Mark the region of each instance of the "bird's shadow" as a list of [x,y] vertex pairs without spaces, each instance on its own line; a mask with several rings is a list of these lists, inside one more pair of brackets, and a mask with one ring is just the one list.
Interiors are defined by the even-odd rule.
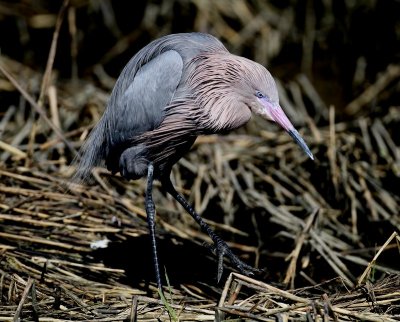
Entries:
[[[209,248],[189,240],[184,239],[171,235],[165,234],[161,236],[157,236],[157,249],[163,283],[167,285],[165,275],[167,275],[170,285],[176,287],[182,284],[199,285],[208,285],[212,288],[222,288],[227,276],[231,271],[228,267],[224,266],[224,272],[220,282],[217,284],[217,260]],[[148,287],[149,282],[155,282],[155,276],[150,239],[148,235],[143,235],[136,237],[131,237],[124,241],[120,242],[111,242],[107,248],[95,250],[92,254],[96,259],[101,261],[108,267],[123,269],[126,273],[120,282],[138,288]]]

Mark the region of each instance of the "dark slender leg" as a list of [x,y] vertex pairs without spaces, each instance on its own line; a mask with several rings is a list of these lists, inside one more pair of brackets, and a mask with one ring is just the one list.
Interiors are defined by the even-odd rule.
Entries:
[[147,218],[150,234],[153,257],[153,260],[156,278],[157,286],[161,291],[162,287],[160,273],[158,259],[156,240],[155,231],[155,207],[152,196],[153,182],[153,174],[154,168],[152,163],[148,164],[147,184],[146,195],[145,199],[145,203]]
[[240,260],[231,250],[227,244],[206,224],[199,214],[196,213],[190,204],[186,201],[184,197],[177,192],[173,186],[169,178],[165,178],[162,182],[163,188],[177,200],[183,207],[195,220],[200,226],[202,230],[208,234],[214,243],[218,258],[218,266],[217,279],[219,283],[223,270],[223,257],[226,256],[230,259],[231,263],[242,273],[246,275],[252,275],[256,272],[263,272],[261,270],[254,268]]

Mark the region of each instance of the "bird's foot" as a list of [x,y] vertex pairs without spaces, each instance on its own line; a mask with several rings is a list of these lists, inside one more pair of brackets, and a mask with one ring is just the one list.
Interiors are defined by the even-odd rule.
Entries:
[[216,254],[218,258],[217,278],[217,282],[219,282],[222,276],[223,270],[223,261],[224,257],[227,257],[235,268],[241,273],[247,276],[254,276],[255,273],[260,273],[264,272],[264,270],[252,267],[241,260],[236,256],[225,242],[220,237],[216,236],[217,237],[213,245],[208,245]]

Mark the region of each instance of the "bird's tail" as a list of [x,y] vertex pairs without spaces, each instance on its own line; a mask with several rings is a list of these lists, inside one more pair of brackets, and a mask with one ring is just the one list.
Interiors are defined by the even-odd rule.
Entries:
[[104,160],[107,146],[106,142],[105,131],[105,124],[104,119],[101,119],[92,131],[87,139],[81,148],[79,154],[74,160],[71,165],[76,167],[75,173],[71,179],[71,184],[78,184],[87,182],[91,175],[91,171],[93,167],[101,165]]

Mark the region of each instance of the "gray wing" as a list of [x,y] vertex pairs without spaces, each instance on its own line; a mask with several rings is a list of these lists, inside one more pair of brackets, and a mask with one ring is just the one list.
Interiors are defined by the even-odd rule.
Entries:
[[183,63],[181,56],[175,51],[171,50],[163,53],[157,56],[139,69],[130,85],[122,93],[117,87],[111,98],[104,116],[106,123],[106,134],[107,154],[106,158],[107,168],[114,172],[118,171],[119,158],[121,153],[128,147],[135,137],[147,131],[153,130],[159,126],[165,117],[165,107],[169,105],[179,84],[182,75]]
[[170,103],[181,79],[183,66],[182,57],[175,51],[171,50],[163,53],[154,58],[139,69],[134,78],[132,83],[128,86],[124,92],[113,95],[109,103],[105,116],[107,120],[108,135],[109,135],[107,144],[112,148],[131,140],[136,136],[148,131],[155,129],[161,123],[165,116],[164,108]]
[[206,34],[198,33],[190,33],[188,34],[176,34],[165,36],[150,43],[137,53],[128,63],[118,79],[113,91],[106,111],[104,116],[106,124],[105,135],[107,150],[105,154],[107,167],[114,172],[118,171],[119,156],[129,145],[135,137],[152,130],[160,125],[165,116],[165,107],[171,102],[176,89],[179,85],[183,71],[188,63],[196,56],[203,52],[216,51],[226,51],[225,47],[214,37]]

